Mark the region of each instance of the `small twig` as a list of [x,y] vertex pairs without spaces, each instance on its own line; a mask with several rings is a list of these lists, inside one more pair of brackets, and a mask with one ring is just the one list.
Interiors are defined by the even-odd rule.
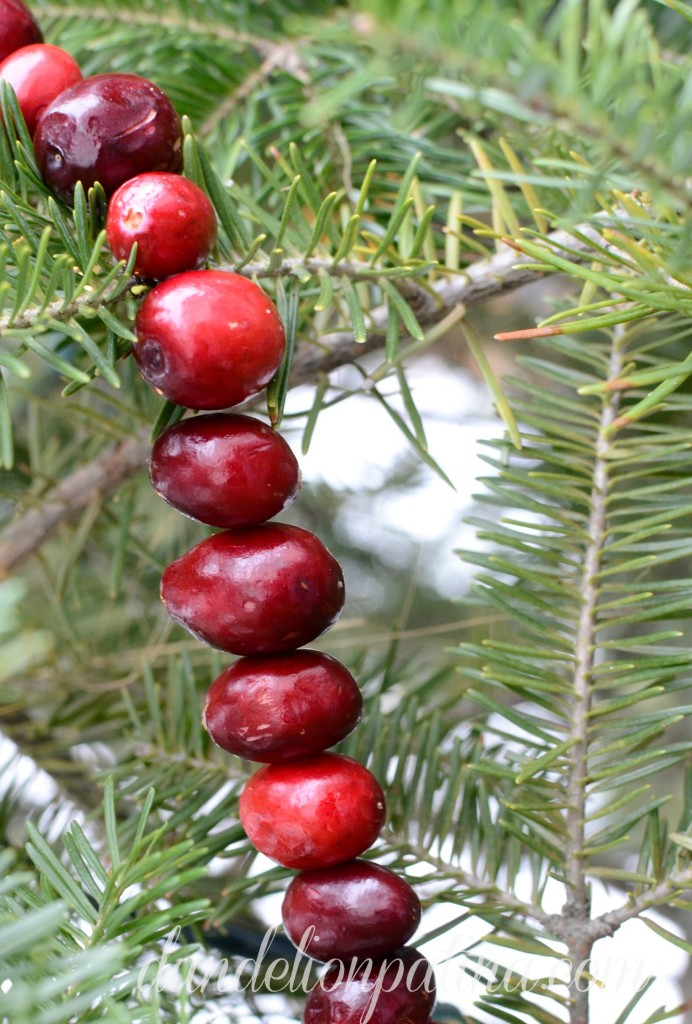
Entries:
[[[523,901],[512,893],[503,890],[495,884],[476,876],[472,873],[434,856],[430,850],[401,837],[387,830],[382,837],[392,849],[410,854],[415,857],[417,862],[421,862],[437,869],[446,877],[451,877],[468,890],[480,893],[499,908],[519,913],[525,918],[534,920],[540,923],[550,932],[559,937],[559,933],[555,932],[555,925],[561,921],[560,916],[548,914],[536,905]],[[421,881],[428,880],[422,877]]]
[[0,333],[11,330],[34,328],[42,322],[55,321],[60,323],[69,321],[81,315],[86,310],[95,309],[115,300],[126,290],[128,282],[122,276],[116,278],[104,293],[95,292],[91,294],[86,288],[78,298],[70,302],[59,299],[43,307],[27,307],[22,314],[14,317],[10,314],[0,315]]
[[692,887],[692,867],[677,875],[673,875],[653,888],[630,899],[627,903],[612,911],[607,912],[592,920],[591,925],[591,932],[594,940],[611,936],[628,920],[638,917],[645,911],[659,905],[669,903],[674,893],[681,894]]
[[[534,270],[535,259],[524,255],[508,245],[490,257],[470,265],[460,272],[442,278],[426,289],[413,278],[396,279],[394,283],[411,304],[421,323],[430,323],[442,318],[454,307],[462,304],[468,307],[480,304],[506,292],[549,276],[549,272]],[[322,271],[337,277],[348,277],[355,280],[376,280],[377,270],[371,263],[352,260],[336,263],[328,258],[286,258],[271,271],[266,261],[256,261],[245,265],[240,272],[249,277],[282,277],[301,269],[314,275]],[[592,254],[590,242],[602,242],[601,232],[597,226],[587,223],[576,226],[574,233],[562,230],[547,235],[545,240],[555,247],[564,250],[562,258],[577,265]],[[370,319],[374,326],[385,326],[389,311],[385,304],[370,311]],[[445,267],[435,267],[444,274]]]

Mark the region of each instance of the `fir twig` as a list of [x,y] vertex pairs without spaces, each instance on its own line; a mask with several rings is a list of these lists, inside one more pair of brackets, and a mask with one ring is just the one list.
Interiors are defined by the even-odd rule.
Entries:
[[[606,535],[609,462],[610,450],[609,429],[617,415],[619,404],[617,391],[603,404],[595,447],[591,496],[591,507],[587,529],[589,539],[585,549],[580,589],[581,607],[576,639],[571,722],[571,745],[567,781],[567,806],[565,863],[568,897],[562,913],[568,919],[567,940],[571,964],[571,988],[574,997],[570,1007],[570,1024],[589,1024],[588,989],[580,984],[581,976],[587,970],[592,941],[589,934],[590,900],[584,859],[588,758],[588,738],[599,592],[597,580]],[[623,368],[622,328],[614,332],[610,363],[610,373],[617,377]]]
[[393,833],[386,833],[382,836],[392,848],[436,869],[443,877],[452,879],[464,889],[468,890],[475,895],[480,893],[491,904],[501,909],[520,913],[524,918],[532,919],[540,923],[551,933],[559,937],[560,916],[548,914],[535,904],[522,900],[514,894],[456,865],[450,865],[448,861],[434,855],[431,851],[408,839],[404,839]]

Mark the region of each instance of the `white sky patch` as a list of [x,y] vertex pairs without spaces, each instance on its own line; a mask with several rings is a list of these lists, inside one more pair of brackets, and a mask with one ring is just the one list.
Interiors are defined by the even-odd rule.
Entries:
[[[350,491],[354,496],[347,499],[342,523],[355,542],[368,546],[377,545],[378,552],[402,571],[407,543],[427,549],[421,567],[421,578],[450,600],[463,594],[474,571],[454,554],[455,548],[479,548],[474,530],[461,521],[472,510],[472,496],[480,490],[476,477],[493,473],[481,459],[483,439],[501,437],[504,427],[496,417],[484,388],[463,369],[454,369],[431,357],[416,364],[410,380],[415,400],[425,426],[429,452],[454,484],[454,490],[421,460],[418,481],[411,487],[362,495],[383,486],[388,474],[405,459],[417,457],[407,439],[374,398],[359,394],[321,412],[308,454],[300,454],[301,430],[291,428],[292,420],[285,421],[285,433],[300,460],[304,484],[323,482],[335,489]],[[309,387],[289,393],[289,413],[308,408],[313,396]],[[385,382],[381,389],[398,412],[404,413],[402,400],[394,393],[394,382]]]

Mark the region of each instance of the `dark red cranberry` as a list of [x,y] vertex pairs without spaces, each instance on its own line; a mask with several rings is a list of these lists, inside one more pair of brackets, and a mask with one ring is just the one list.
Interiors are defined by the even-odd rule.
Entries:
[[284,866],[297,869],[324,868],[352,859],[371,846],[379,834],[385,819],[385,797],[377,780],[362,764],[350,758],[331,753],[321,753],[311,757],[265,766],[252,776],[240,797],[239,816],[248,837],[259,851]]
[[117,259],[127,259],[136,241],[137,251],[134,273],[144,278],[160,280],[182,272],[200,267],[208,257],[216,240],[216,218],[211,202],[198,186],[179,175],[166,172],[147,172],[126,181],[113,195],[109,205],[106,228],[110,248]]
[[303,1024],[429,1024],[435,1003],[436,988],[432,966],[424,956],[412,947],[402,947],[383,960],[364,960],[358,965],[338,962],[333,964],[309,994],[305,1005]]
[[420,923],[421,911],[420,901],[412,888],[402,878],[385,868],[364,860],[356,860],[335,867],[301,873],[294,878],[287,889],[282,908],[284,926],[291,941],[307,955],[322,961],[333,959],[349,960],[353,957],[386,957],[410,939]]
[[86,190],[98,180],[109,197],[125,181],[145,171],[178,171],[182,165],[182,137],[180,121],[170,101],[161,90],[148,80],[136,75],[115,73],[97,75],[84,79],[62,93],[50,104],[39,120],[34,138],[36,159],[44,181],[64,202],[71,202],[75,186],[79,180]]
[[218,413],[194,417],[173,425],[162,433],[153,446],[150,464],[150,474],[153,486],[161,497],[184,514],[215,527],[227,528],[259,524],[275,516],[295,498],[300,480],[298,461],[281,435],[258,420],[238,414]]
[[212,685],[208,693],[204,713],[205,726],[216,743],[229,752],[243,758],[268,763],[303,757],[320,752],[337,743],[352,731],[359,720],[362,708],[362,697],[356,682],[346,668],[337,660],[317,651],[305,650],[284,654],[242,658],[221,674]]
[[144,300],[136,320],[137,343],[133,350],[141,374],[150,385],[171,401],[190,408],[216,410],[236,405],[262,390],[275,374],[281,362],[285,344],[284,330],[276,308],[262,288],[240,275],[225,271],[203,270],[183,273],[156,286]]
[[341,612],[344,600],[343,576],[338,563],[315,535],[301,528],[282,524],[270,523],[218,533],[204,540],[167,567],[162,577],[161,596],[171,616],[194,635],[212,645],[235,654],[268,654],[292,650],[312,641],[332,624]]
[[62,92],[82,79],[81,70],[72,56],[58,47],[46,44],[37,43],[23,47],[9,55],[0,65],[0,78],[13,87],[29,132],[32,136],[39,118],[47,106]]
[[35,43],[42,42],[43,36],[37,23],[25,5],[19,0],[0,0],[0,61],[19,48]]

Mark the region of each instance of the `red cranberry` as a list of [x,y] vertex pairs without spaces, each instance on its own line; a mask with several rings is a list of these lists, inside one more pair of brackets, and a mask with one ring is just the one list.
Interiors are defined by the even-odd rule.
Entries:
[[209,256],[216,240],[216,220],[213,206],[203,191],[191,181],[169,172],[147,172],[126,181],[114,194],[109,205],[106,227],[109,245],[116,259],[127,259],[136,241],[137,251],[134,272],[141,277],[160,280],[182,272],[200,267]]
[[43,36],[35,20],[21,0],[0,0],[0,61],[19,48],[32,44],[42,42]]
[[38,43],[26,46],[14,52],[0,64],[0,78],[13,87],[29,132],[33,136],[39,117],[47,106],[63,91],[82,79],[80,68],[70,54],[56,46]]
[[404,947],[395,951],[385,960],[365,960],[360,965],[335,963],[312,990],[307,997],[302,1024],[400,1024],[429,1024],[435,1003],[436,988],[432,966],[424,956],[412,947]]
[[263,767],[250,778],[239,800],[239,816],[248,837],[259,851],[286,867],[298,869],[321,868],[341,863],[359,855],[376,840],[385,819],[385,798],[379,783],[365,767],[353,759],[333,753],[322,753],[313,756]]
[[280,434],[258,420],[243,415],[217,413],[195,417],[176,424],[164,431],[154,443],[150,464],[150,473],[153,486],[161,497],[184,514],[215,527],[233,527],[259,524],[276,515],[294,499],[300,482],[299,465],[289,446]]
[[180,121],[170,101],[161,90],[149,81],[136,75],[115,73],[97,75],[82,80],[58,96],[44,112],[39,121],[34,138],[36,159],[44,181],[64,202],[71,202],[75,186],[79,180],[86,190],[98,180],[108,196],[130,178],[145,171],[178,171],[182,165],[182,138]]
[[220,675],[210,687],[204,712],[205,726],[216,743],[229,752],[246,759],[269,763],[315,754],[337,743],[352,731],[359,720],[362,708],[361,693],[353,677],[341,663],[325,654],[310,649],[286,654],[242,658]]
[[162,577],[161,596],[171,616],[194,635],[212,645],[235,654],[279,653],[300,647],[312,641],[332,624],[341,612],[344,600],[343,576],[338,563],[313,533],[294,526],[271,523],[216,534],[201,542],[166,568]]
[[333,959],[347,960],[353,957],[385,957],[411,938],[420,923],[421,907],[415,892],[402,878],[385,868],[367,861],[356,860],[335,867],[301,873],[294,878],[286,891],[282,911],[286,933],[294,944],[309,956],[322,961]]
[[263,389],[280,366],[285,344],[284,330],[276,309],[266,293],[257,285],[238,274],[215,270],[185,272],[156,286],[143,302],[136,320],[137,343],[133,351],[141,374],[150,385],[171,401],[190,408],[214,410],[236,405]]

